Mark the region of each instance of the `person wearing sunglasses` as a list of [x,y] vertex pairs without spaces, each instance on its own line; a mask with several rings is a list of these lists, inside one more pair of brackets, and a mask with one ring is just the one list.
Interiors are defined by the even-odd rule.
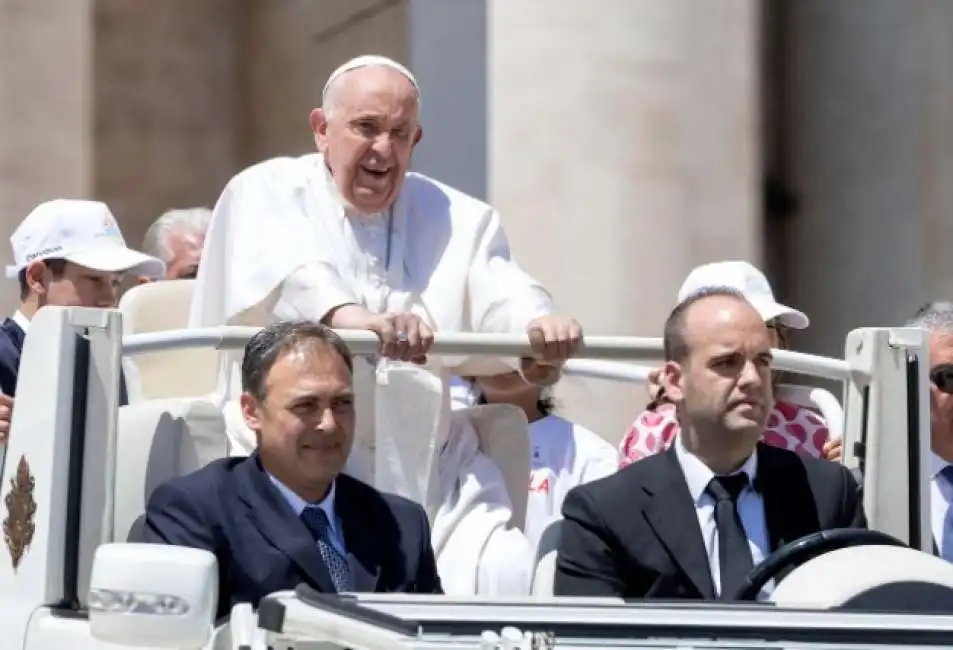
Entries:
[[928,343],[930,368],[931,442],[930,475],[931,509],[931,527],[937,554],[953,563],[953,302],[934,301],[920,308],[906,326],[926,329],[929,333]]
[[[808,328],[809,319],[803,312],[777,302],[767,278],[759,269],[744,261],[721,261],[696,267],[687,277],[678,294],[678,303],[704,289],[714,287],[726,287],[739,291],[766,321],[774,348],[787,349],[789,332]],[[822,416],[808,408],[775,398],[775,404],[769,415],[763,436],[764,443],[830,460],[840,460],[842,451],[842,440],[831,440],[828,427]],[[679,430],[674,405],[666,398],[659,381],[659,370],[655,369],[649,375],[649,392],[651,400],[644,411],[631,425],[620,445],[621,467],[658,452],[668,449]],[[774,382],[777,387],[781,374],[775,372]]]

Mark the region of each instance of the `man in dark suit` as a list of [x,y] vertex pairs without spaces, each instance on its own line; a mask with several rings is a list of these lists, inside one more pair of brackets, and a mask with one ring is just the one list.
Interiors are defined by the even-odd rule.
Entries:
[[867,527],[855,480],[843,466],[762,444],[759,440],[772,404],[770,338],[762,317],[736,290],[712,288],[688,297],[673,310],[664,327],[665,364],[662,371],[663,387],[677,409],[681,430],[670,450],[639,461],[605,479],[577,487],[566,496],[554,586],[557,595],[708,599],[732,597],[755,565],[780,546],[823,529]]
[[218,557],[220,589],[218,613],[225,616],[236,602],[256,604],[267,594],[306,583],[322,592],[389,592],[442,593],[431,542],[429,521],[422,506],[396,495],[386,494],[341,473],[353,444],[355,417],[351,356],[345,343],[333,330],[307,320],[272,324],[255,335],[246,346],[242,367],[243,393],[240,400],[244,420],[257,435],[258,450],[246,459],[231,458],[217,461],[190,475],[176,478],[157,488],[149,500],[142,534],[143,541],[193,547],[211,551]]

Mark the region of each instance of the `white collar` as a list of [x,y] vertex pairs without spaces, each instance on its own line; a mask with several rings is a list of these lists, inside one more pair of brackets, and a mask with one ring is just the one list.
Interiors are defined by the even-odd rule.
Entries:
[[317,507],[323,510],[331,523],[332,528],[337,532],[335,512],[334,506],[335,502],[336,482],[332,482],[329,492],[321,502],[316,504],[307,502],[269,473],[269,478],[295,512],[296,516],[300,517],[304,510],[309,507]]
[[[675,453],[684,474],[693,501],[697,505],[705,494],[708,486],[715,474],[704,462],[684,447],[681,435],[676,435]],[[731,475],[744,472],[748,477],[749,483],[753,485],[757,472],[757,449],[755,449],[741,467]]]
[[944,469],[950,464],[931,451],[929,461],[931,479],[934,478]]
[[11,319],[26,333],[29,327],[30,321],[20,310],[16,310]]

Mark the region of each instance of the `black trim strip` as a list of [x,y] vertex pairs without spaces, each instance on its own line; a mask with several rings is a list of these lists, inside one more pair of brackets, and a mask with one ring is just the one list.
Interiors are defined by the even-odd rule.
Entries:
[[76,334],[73,387],[66,503],[63,586],[63,601],[59,604],[60,608],[76,610],[80,607],[78,589],[80,554],[80,541],[83,475],[86,438],[86,424],[89,370],[90,366],[90,341],[86,337]]
[[271,597],[265,597],[259,602],[258,611],[258,627],[262,629],[277,633],[282,633],[283,629],[286,608],[277,598]]
[[[920,457],[920,440],[919,436],[920,420],[919,378],[920,358],[914,354],[908,354],[906,367],[907,399],[908,480],[909,536],[909,545],[917,550],[922,548],[920,508],[920,493],[919,482],[921,474]],[[890,431],[884,434],[890,436]]]

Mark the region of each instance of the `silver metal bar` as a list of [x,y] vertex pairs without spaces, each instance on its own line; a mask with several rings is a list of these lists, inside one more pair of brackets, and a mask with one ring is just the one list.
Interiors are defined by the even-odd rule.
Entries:
[[[225,326],[217,328],[174,330],[129,335],[123,338],[123,355],[130,356],[161,351],[202,347],[212,347],[222,350],[241,349],[259,328],[251,327]],[[510,357],[529,356],[531,351],[526,335],[481,334],[475,333],[438,333],[432,350],[433,354],[450,356],[491,355]],[[658,362],[662,353],[661,338],[606,336],[590,336],[585,338],[578,356],[588,360],[647,361]],[[775,350],[775,365],[776,369],[829,379],[846,380],[850,375],[850,367],[845,360],[780,350]],[[574,359],[570,368],[578,368],[577,374],[627,381],[645,381],[642,368],[617,364],[610,366],[580,364]],[[355,355],[371,355],[377,352],[379,344],[377,336],[370,331],[337,330]]]
[[[175,330],[130,335],[123,338],[123,353],[128,356],[160,351],[198,347],[214,347],[221,350],[242,348],[259,328],[249,327],[226,326],[218,328]],[[431,350],[432,354],[452,356],[464,356],[476,354],[505,356],[509,357],[530,356],[532,352],[526,335],[481,334],[477,333],[439,333]],[[657,359],[661,348],[661,340],[656,338],[609,336],[586,337],[581,347],[580,356],[605,359]],[[337,330],[355,355],[377,354],[379,345],[377,335],[370,331]]]

